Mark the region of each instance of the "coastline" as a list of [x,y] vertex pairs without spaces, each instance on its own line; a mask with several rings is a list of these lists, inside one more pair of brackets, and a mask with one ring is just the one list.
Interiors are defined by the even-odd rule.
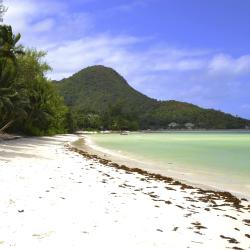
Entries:
[[163,176],[170,177],[176,180],[188,185],[206,190],[209,190],[223,192],[228,192],[239,198],[245,198],[250,199],[250,194],[245,192],[241,192],[244,190],[233,190],[226,186],[221,185],[217,185],[214,183],[210,182],[205,178],[201,175],[194,174],[189,172],[182,171],[169,169],[165,170],[158,168],[159,169],[152,167],[156,164],[152,163],[143,162],[135,159],[132,159],[119,153],[117,153],[111,150],[107,149],[95,144],[93,140],[87,135],[85,135],[78,140],[70,144],[78,149],[88,153],[91,155],[96,155],[102,159],[111,161],[116,163],[120,165],[125,165],[131,168],[138,168],[149,173],[154,174],[158,174]]
[[148,173],[136,168],[130,168],[110,162],[71,147],[70,143],[80,139],[75,135],[63,135],[54,137],[24,138],[14,141],[6,141],[0,144],[0,217],[1,221],[0,230],[0,249],[56,249],[54,248],[79,250],[85,248],[91,250],[100,249],[121,250],[134,249],[140,250],[187,249],[248,249],[250,237],[249,233],[250,221],[249,215],[250,207],[250,202],[222,192],[207,191],[184,184],[170,178],[155,174]]

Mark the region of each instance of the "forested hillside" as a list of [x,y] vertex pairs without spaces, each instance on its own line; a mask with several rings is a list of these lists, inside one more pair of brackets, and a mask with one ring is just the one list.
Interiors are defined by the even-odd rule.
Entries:
[[219,129],[227,129],[244,128],[250,124],[248,120],[243,119],[218,111],[208,109],[204,109],[194,105],[186,103],[174,101],[158,101],[142,94],[131,87],[122,76],[112,69],[102,66],[93,66],[82,70],[70,77],[56,82],[59,92],[64,97],[66,105],[70,108],[75,122],[74,126],[79,128],[108,129],[156,129],[179,128],[196,128]]
[[73,107],[90,112],[104,112],[113,105],[122,104],[122,110],[126,112],[134,112],[143,111],[150,108],[157,103],[155,100],[151,99],[130,87],[125,79],[112,69],[102,66],[93,66],[82,70],[71,77],[57,82],[60,93],[64,96],[65,102],[68,106]]

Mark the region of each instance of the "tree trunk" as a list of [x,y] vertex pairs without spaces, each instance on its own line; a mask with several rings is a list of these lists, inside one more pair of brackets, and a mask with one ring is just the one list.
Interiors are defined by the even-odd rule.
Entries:
[[3,134],[5,130],[11,126],[14,121],[15,120],[12,120],[10,121],[1,128],[0,129],[0,135],[2,132]]

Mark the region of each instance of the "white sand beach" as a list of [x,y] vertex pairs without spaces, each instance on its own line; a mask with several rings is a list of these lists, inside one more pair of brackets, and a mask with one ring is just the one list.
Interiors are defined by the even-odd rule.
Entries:
[[83,156],[68,149],[65,144],[79,139],[76,135],[65,135],[63,136],[32,138],[24,138],[16,140],[0,142],[0,249],[30,249],[34,250],[55,249],[65,250],[100,249],[131,249],[135,250],[162,249],[250,249],[250,202],[245,200],[235,200],[212,193],[205,193],[198,188],[189,188],[174,182],[168,182],[139,173],[132,172],[102,163],[97,159]]

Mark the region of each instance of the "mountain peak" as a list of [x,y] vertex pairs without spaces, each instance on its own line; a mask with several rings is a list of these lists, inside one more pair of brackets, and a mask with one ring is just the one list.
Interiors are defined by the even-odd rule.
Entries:
[[71,77],[74,77],[76,75],[82,75],[86,74],[93,75],[93,77],[96,77],[98,75],[103,75],[103,76],[108,78],[112,76],[114,77],[115,76],[120,78],[124,81],[126,82],[126,80],[116,71],[112,68],[102,65],[96,65],[92,66],[89,66],[83,69],[76,73]]
[[62,80],[57,83],[59,90],[64,97],[67,105],[80,107],[85,109],[92,110],[94,106],[99,110],[106,110],[108,106],[111,106],[118,102],[123,104],[125,110],[130,110],[132,106],[136,106],[140,105],[142,109],[146,105],[148,109],[149,107],[154,100],[144,95],[131,87],[123,77],[113,69],[102,65],[94,65],[81,70],[70,77]]

